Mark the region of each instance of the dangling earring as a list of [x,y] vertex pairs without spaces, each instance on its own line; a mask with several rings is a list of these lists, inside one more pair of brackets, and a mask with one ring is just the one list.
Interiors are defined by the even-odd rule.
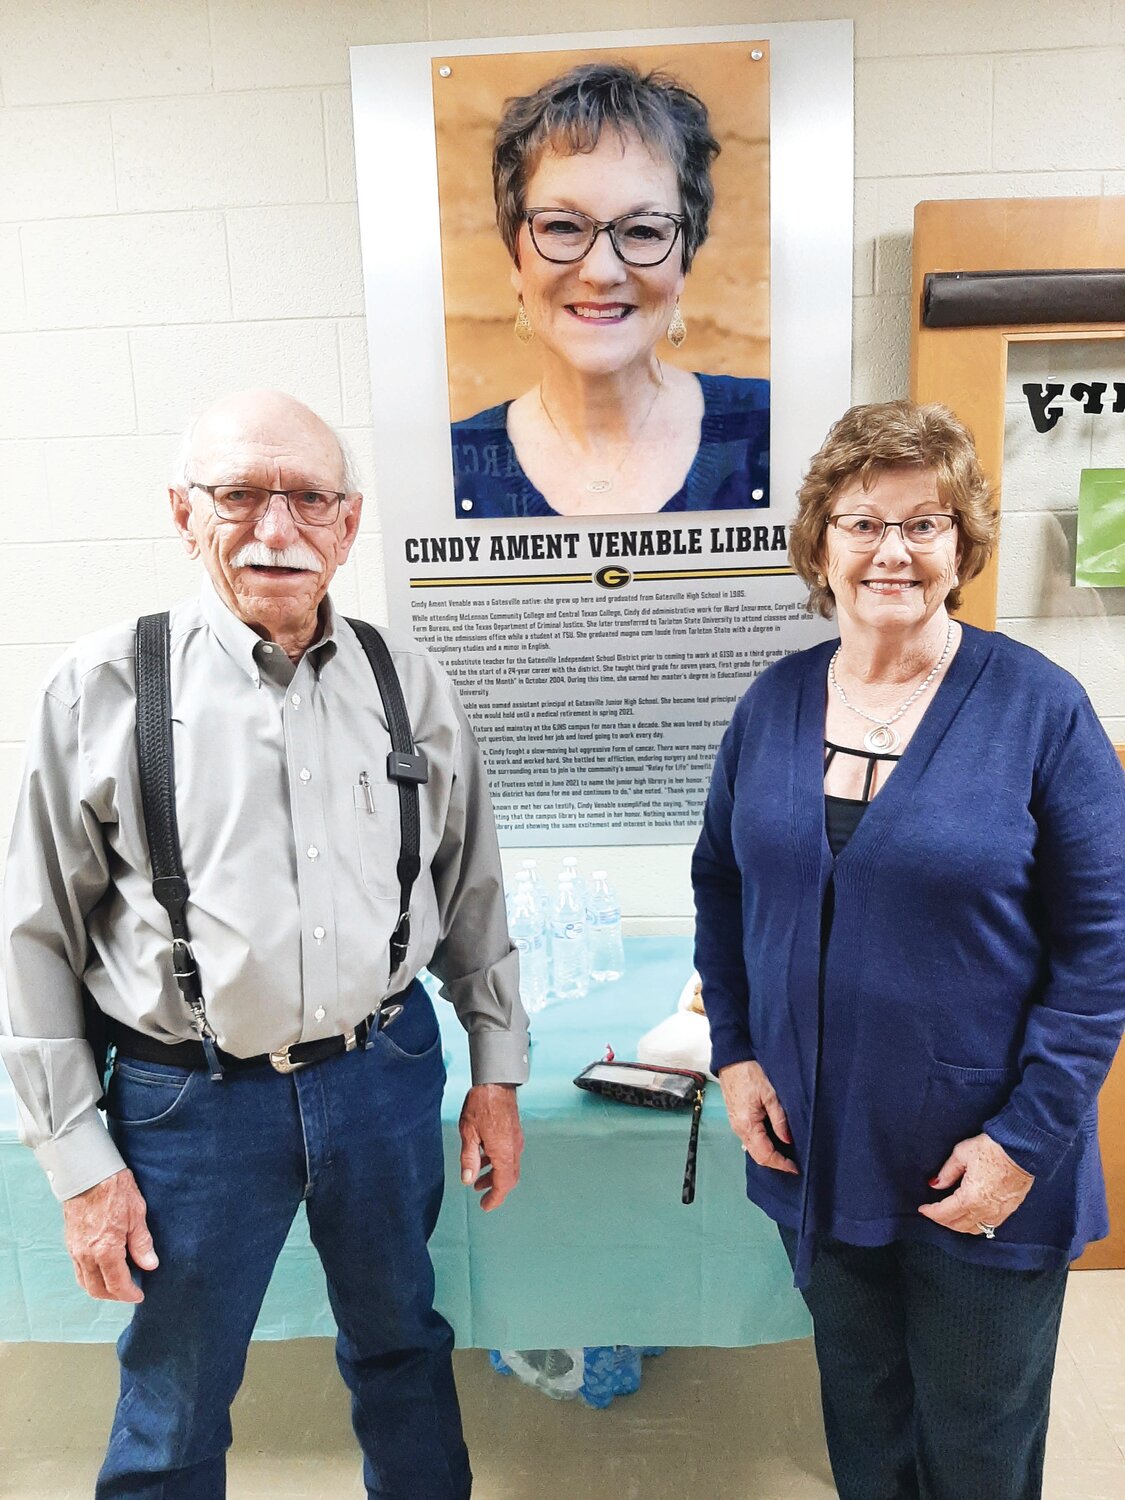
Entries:
[[677,300],[667,331],[667,338],[674,348],[680,348],[686,340],[688,330]]
[[823,589],[827,587],[828,581],[826,575],[822,573],[816,573],[816,583],[819,588]]
[[534,337],[534,330],[527,315],[522,296],[518,297],[518,306],[513,328],[514,336],[523,344],[528,344]]

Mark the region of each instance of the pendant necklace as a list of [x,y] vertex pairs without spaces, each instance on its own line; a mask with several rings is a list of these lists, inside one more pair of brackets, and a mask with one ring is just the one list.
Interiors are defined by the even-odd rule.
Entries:
[[828,674],[830,681],[846,708],[877,726],[866,733],[863,740],[864,749],[873,754],[893,753],[901,745],[901,736],[891,727],[931,685],[947,658],[952,645],[954,628],[952,619],[949,623],[945,645],[939,658],[926,677],[894,713],[885,718],[880,718],[850,703],[835,675],[835,666],[840,647],[834,652],[829,664]]
[[[589,493],[600,494],[611,491],[614,487],[614,482],[635,448],[650,419],[664,384],[662,367],[657,363],[658,380],[656,389],[641,422],[618,463],[608,476],[596,477],[586,482],[585,488]],[[575,445],[564,437],[544,399],[541,382],[538,388],[539,402],[544,414],[563,446],[569,448]]]

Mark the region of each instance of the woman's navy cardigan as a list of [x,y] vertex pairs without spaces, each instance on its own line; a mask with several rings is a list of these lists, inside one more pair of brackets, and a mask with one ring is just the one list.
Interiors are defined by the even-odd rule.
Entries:
[[[798,1232],[797,1285],[805,1284],[819,1236],[870,1247],[908,1238],[929,1241],[964,1259],[1016,1269],[1063,1264],[1108,1230],[1095,1101],[1125,1025],[1125,775],[1080,684],[1036,652],[1003,636],[965,626],[959,649],[898,765],[835,861],[824,827],[823,745],[828,642],[773,664],[744,694],[720,747],[692,869],[697,909],[696,959],[711,1027],[714,1069],[756,1058],[776,1089],[791,1123],[798,1177],[747,1163],[748,1196],[776,1221]],[[991,1240],[945,1230],[917,1212],[938,1197],[927,1185],[957,1142],[984,1130],[1036,1179],[1024,1203]]]

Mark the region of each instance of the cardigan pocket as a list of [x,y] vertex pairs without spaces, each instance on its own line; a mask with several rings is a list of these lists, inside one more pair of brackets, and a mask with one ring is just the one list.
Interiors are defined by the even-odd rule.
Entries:
[[958,1142],[981,1133],[984,1123],[1006,1103],[1018,1079],[1009,1067],[991,1068],[968,1067],[931,1059],[913,1134],[913,1142],[918,1155],[918,1165],[928,1174],[936,1174]]

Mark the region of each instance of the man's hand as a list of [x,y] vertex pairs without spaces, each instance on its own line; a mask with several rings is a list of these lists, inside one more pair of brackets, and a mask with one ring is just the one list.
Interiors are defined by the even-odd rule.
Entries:
[[472,1086],[467,1093],[460,1117],[459,1128],[462,1142],[461,1163],[462,1182],[484,1193],[480,1206],[487,1211],[498,1208],[519,1180],[519,1165],[524,1142],[519,1119],[515,1085],[506,1084]]
[[718,1077],[731,1128],[755,1163],[786,1173],[798,1174],[797,1165],[777,1150],[765,1127],[767,1117],[776,1138],[787,1145],[793,1142],[786,1115],[774,1088],[758,1062],[748,1061],[730,1064],[719,1071]]
[[66,1244],[80,1286],[94,1299],[139,1303],[144,1296],[130,1274],[125,1254],[142,1270],[153,1271],[159,1263],[146,1222],[146,1205],[131,1171],[124,1168],[93,1187],[63,1203]]
[[957,1143],[937,1175],[929,1181],[932,1188],[947,1189],[961,1182],[956,1191],[939,1203],[921,1205],[918,1212],[943,1226],[960,1233],[981,1234],[981,1224],[996,1228],[1019,1208],[1034,1182],[1034,1177],[1018,1166],[997,1143],[984,1133]]

